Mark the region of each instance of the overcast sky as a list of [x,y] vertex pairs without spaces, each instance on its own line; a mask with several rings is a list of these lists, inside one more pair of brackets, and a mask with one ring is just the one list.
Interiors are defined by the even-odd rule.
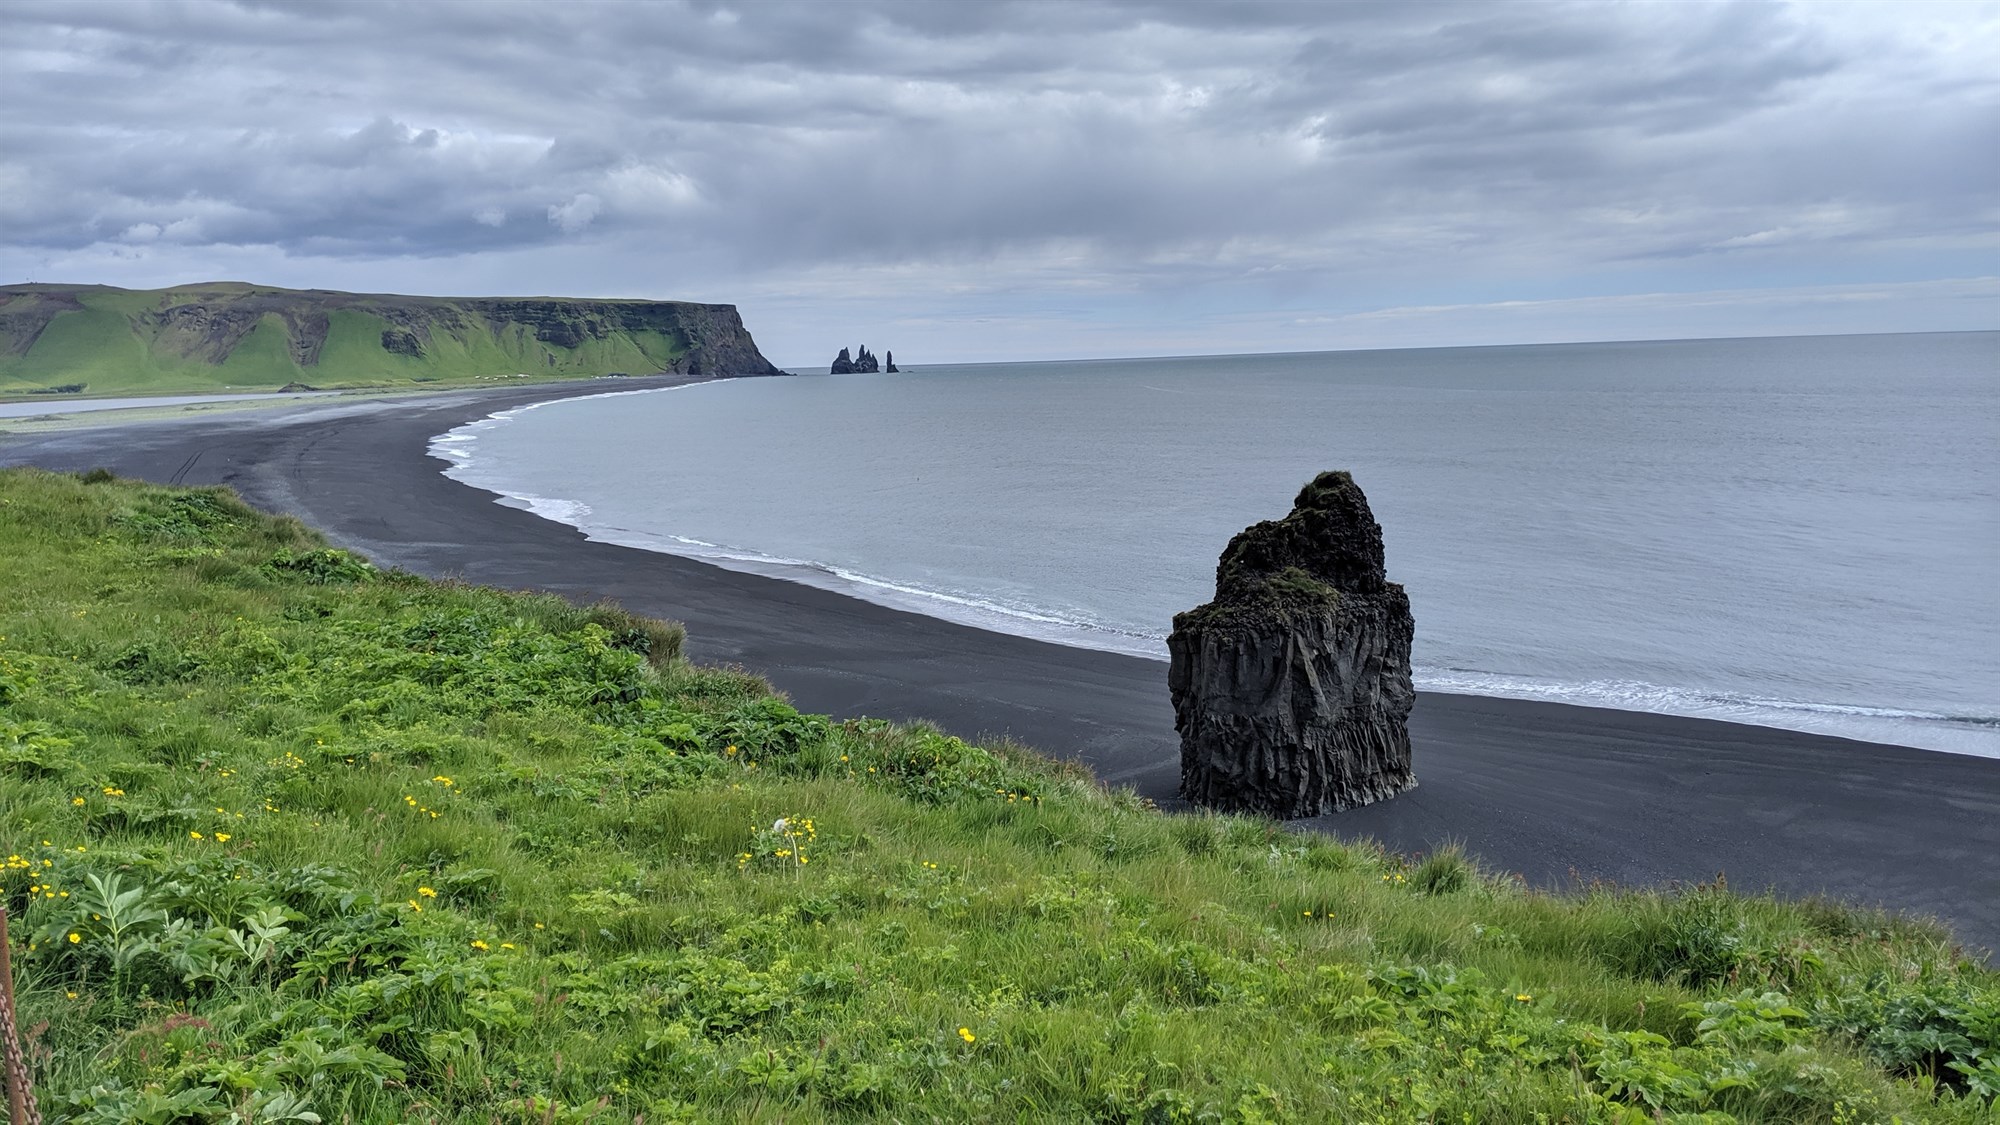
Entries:
[[778,363],[823,363],[841,344],[894,348],[903,362],[2000,327],[2000,4],[1956,3],[1018,3],[91,3],[6,0],[0,17],[0,279],[152,286],[215,279],[388,292],[626,296],[733,302]]

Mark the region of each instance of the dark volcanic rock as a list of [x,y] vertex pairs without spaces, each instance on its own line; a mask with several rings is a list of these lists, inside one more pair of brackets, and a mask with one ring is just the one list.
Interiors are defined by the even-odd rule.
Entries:
[[331,321],[327,311],[316,309],[286,309],[281,314],[287,326],[287,335],[293,363],[300,367],[316,367],[330,331]]
[[1304,487],[1287,518],[1253,525],[1232,539],[1218,562],[1215,600],[1174,617],[1169,683],[1182,745],[1182,797],[1206,807],[1294,818],[1347,809],[1393,796],[1415,786],[1406,722],[1415,698],[1409,662],[1414,623],[1403,588],[1386,580],[1381,529],[1349,473],[1329,471]]
[[389,353],[411,357],[421,357],[423,353],[420,339],[412,332],[402,329],[391,329],[381,332],[381,347]]
[[880,370],[879,361],[863,344],[858,350],[858,354],[851,357],[847,348],[842,348],[830,368],[830,374],[874,373]]
[[894,362],[893,357],[893,351],[885,352],[884,361],[884,373],[898,373],[899,369]]

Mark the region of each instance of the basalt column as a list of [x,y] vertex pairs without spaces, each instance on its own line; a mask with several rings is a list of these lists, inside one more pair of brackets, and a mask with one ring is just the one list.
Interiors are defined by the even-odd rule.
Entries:
[[1346,472],[1327,472],[1305,485],[1288,517],[1254,524],[1233,538],[1219,559],[1215,600],[1174,617],[1169,682],[1182,749],[1182,797],[1207,807],[1297,819],[1352,808],[1396,795],[1414,786],[1407,719],[1415,700],[1409,658],[1414,628],[1407,595],[1385,576],[1382,533],[1360,489]]

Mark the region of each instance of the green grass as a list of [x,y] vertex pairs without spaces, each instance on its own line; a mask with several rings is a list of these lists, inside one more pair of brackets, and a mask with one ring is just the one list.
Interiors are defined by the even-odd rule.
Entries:
[[49,385],[80,381],[110,391],[133,382],[149,381],[166,374],[134,331],[125,312],[92,300],[83,310],[59,315],[50,322],[27,355],[0,361],[0,391],[13,392]]
[[0,483],[0,829],[21,1005],[45,1116],[78,1121],[745,1121],[1990,1122],[2000,1078],[2000,982],[1927,922],[1735,895],[1723,888],[1544,895],[1486,875],[1455,850],[1416,861],[1242,817],[1169,816],[1016,746],[975,747],[928,728],[800,715],[749,674],[685,663],[678,629],[615,610],[383,573],[223,493],[9,470]]
[[[468,384],[525,374],[534,378],[577,378],[618,372],[637,375],[662,371],[687,352],[686,342],[665,328],[623,328],[564,347],[539,341],[530,325],[492,322],[471,303],[451,299],[294,292],[226,283],[175,290],[132,291],[101,287],[65,288],[82,307],[55,315],[25,350],[5,318],[0,318],[0,396],[25,395],[38,389],[81,382],[90,396],[271,389],[296,381],[324,389],[372,388],[414,384]],[[146,315],[168,306],[199,304],[216,311],[238,307],[267,308],[286,303],[298,310],[324,312],[329,328],[315,361],[302,365],[292,355],[292,334],[283,317],[270,311],[217,362],[203,356],[199,332],[165,328]],[[380,311],[386,307],[429,326],[421,357],[385,351],[381,335],[395,326]],[[676,323],[676,314],[663,304],[657,318],[662,325]],[[49,299],[24,289],[17,301]],[[561,299],[535,299],[538,304],[562,306]]]
[[265,314],[215,371],[216,378],[228,385],[272,389],[294,381],[302,371],[291,359],[288,332],[283,318],[274,314]]

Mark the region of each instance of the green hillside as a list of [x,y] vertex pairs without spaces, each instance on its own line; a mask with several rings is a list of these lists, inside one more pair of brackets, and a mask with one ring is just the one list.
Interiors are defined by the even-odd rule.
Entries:
[[528,376],[565,377],[681,372],[717,375],[775,373],[744,329],[734,306],[672,302],[531,298],[443,298],[275,289],[236,283],[212,283],[167,290],[135,291],[102,286],[20,285],[0,287],[0,395],[40,393],[81,384],[89,395],[222,390],[270,390],[296,383],[325,388],[461,382]]
[[801,715],[753,676],[681,660],[679,628],[604,608],[385,573],[228,494],[13,469],[0,482],[0,896],[13,918],[22,1026],[44,1119],[80,1122],[949,1122],[1792,1123],[1991,1122],[2000,1084],[2000,980],[1924,921],[1736,895],[1720,885],[1667,893],[1602,888],[1555,896],[1486,876],[1459,854],[1410,859],[1245,817],[1169,816],[1021,748],[975,746],[925,727]]

